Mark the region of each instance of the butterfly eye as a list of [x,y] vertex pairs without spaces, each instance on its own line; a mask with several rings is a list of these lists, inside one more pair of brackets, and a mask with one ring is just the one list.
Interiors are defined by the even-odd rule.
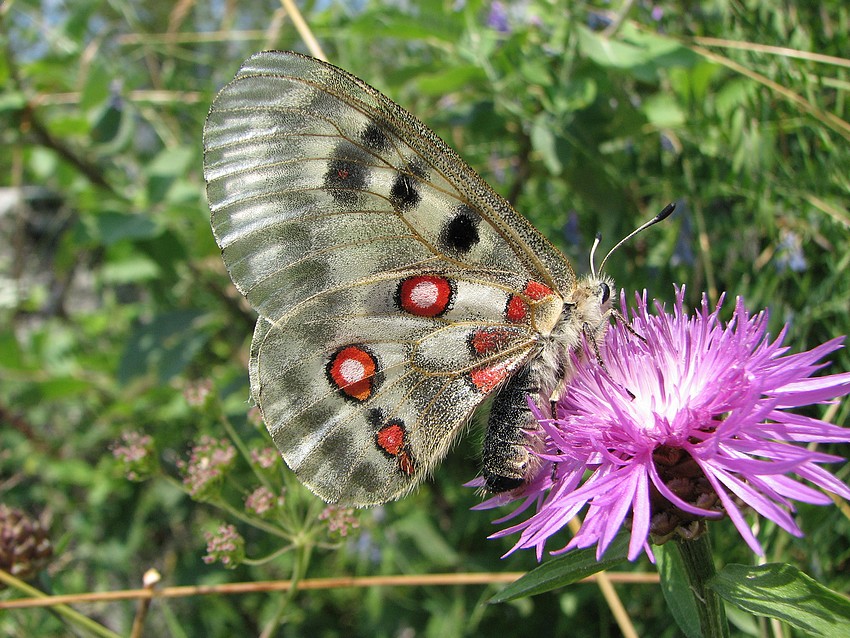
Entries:
[[610,287],[607,283],[602,282],[599,286],[600,295],[601,299],[600,300],[601,304],[605,304],[609,300],[611,292]]

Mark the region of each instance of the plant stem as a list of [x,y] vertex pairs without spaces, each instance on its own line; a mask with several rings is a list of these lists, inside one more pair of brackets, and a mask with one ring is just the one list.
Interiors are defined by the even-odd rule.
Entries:
[[707,533],[697,539],[693,540],[678,539],[672,543],[680,556],[687,580],[694,596],[700,604],[696,606],[703,638],[729,638],[728,624],[722,600],[716,593],[706,587],[706,583],[716,574]]
[[[59,604],[51,607],[52,611],[62,617],[70,623],[73,623],[87,630],[93,635],[102,638],[120,638],[120,636],[92,619],[78,612],[67,605]],[[15,577],[3,570],[0,570],[0,582],[16,589],[31,597],[46,597],[45,593],[37,589]]]
[[293,564],[293,570],[291,580],[291,587],[280,597],[274,616],[266,624],[259,638],[269,638],[277,633],[277,630],[283,621],[286,614],[290,609],[293,600],[298,591],[298,587],[306,572],[309,564],[312,551],[312,545],[303,543],[296,546]]

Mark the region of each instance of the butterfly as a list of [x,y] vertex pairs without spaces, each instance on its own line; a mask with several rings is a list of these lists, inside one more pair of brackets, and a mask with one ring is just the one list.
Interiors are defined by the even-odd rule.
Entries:
[[580,350],[583,334],[595,344],[609,323],[613,282],[597,273],[578,279],[568,260],[464,162],[445,142],[407,111],[358,78],[330,64],[291,52],[263,52],[250,57],[214,100],[204,127],[204,168],[213,232],[232,280],[259,315],[251,346],[249,370],[251,391],[276,446],[299,480],[325,501],[362,507],[383,503],[406,495],[435,467],[480,403],[493,396],[483,447],[481,471],[486,489],[500,493],[521,487],[534,470],[535,421],[527,397],[545,409],[570,377],[571,354]]

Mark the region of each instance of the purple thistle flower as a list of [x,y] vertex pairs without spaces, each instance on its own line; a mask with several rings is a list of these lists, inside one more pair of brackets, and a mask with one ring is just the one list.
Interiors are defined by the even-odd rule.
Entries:
[[691,538],[703,533],[706,521],[728,516],[752,550],[761,555],[763,550],[744,519],[742,509],[749,508],[796,536],[803,535],[793,518],[793,500],[820,505],[832,504],[830,497],[801,481],[850,499],[850,489],[819,464],[841,461],[841,457],[816,452],[796,444],[850,441],[850,431],[813,417],[793,413],[788,410],[850,394],[850,373],[813,377],[824,357],[842,347],[839,337],[806,352],[791,355],[782,343],[785,330],[772,342],[766,333],[767,312],[750,316],[739,297],[731,321],[724,325],[718,316],[723,299],[711,313],[704,297],[701,309],[689,317],[683,308],[684,287],[678,291],[673,315],[656,302],[656,315],[650,315],[645,296],[639,297],[630,327],[641,337],[636,337],[622,321],[610,328],[601,346],[604,368],[593,362],[575,362],[577,372],[557,404],[554,418],[540,417],[545,439],[540,470],[522,491],[495,496],[475,509],[491,508],[515,499],[524,499],[519,508],[500,523],[536,505],[536,512],[524,521],[497,533],[493,537],[521,533],[514,549],[534,548],[540,560],[546,542],[583,508],[588,507],[581,529],[558,553],[596,545],[599,558],[625,523],[630,529],[629,560],[634,560],[644,549],[651,558],[649,539],[660,543],[675,534]]

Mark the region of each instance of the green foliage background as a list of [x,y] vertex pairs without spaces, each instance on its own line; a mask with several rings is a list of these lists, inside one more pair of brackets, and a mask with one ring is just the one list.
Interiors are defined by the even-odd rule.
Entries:
[[[37,583],[44,591],[70,593],[139,587],[143,572],[155,566],[170,586],[291,577],[295,562],[311,557],[306,576],[527,570],[537,563],[528,552],[501,559],[511,540],[488,541],[493,514],[468,511],[480,498],[462,484],[476,475],[480,435],[475,429],[458,444],[431,483],[404,501],[359,513],[360,529],[340,540],[317,531],[315,501],[285,475],[290,516],[301,515],[312,552],[286,552],[272,562],[229,570],[203,563],[203,533],[224,520],[238,524],[253,558],[280,549],[282,539],[240,523],[215,504],[193,502],[179,485],[177,463],[202,433],[224,438],[223,417],[253,446],[269,445],[265,431],[248,421],[247,353],[254,317],[229,282],[211,234],[201,172],[201,129],[211,99],[249,54],[267,48],[307,50],[278,3],[184,2],[145,5],[124,0],[58,3],[17,0],[0,6],[0,176],[0,500],[50,520],[56,557]],[[534,0],[509,3],[428,0],[421,2],[304,2],[301,10],[330,61],[367,80],[429,124],[583,270],[596,231],[608,246],[673,200],[679,207],[675,217],[632,242],[612,257],[607,271],[628,291],[642,290],[669,303],[675,282],[686,284],[689,302],[741,294],[751,310],[769,308],[773,335],[788,324],[787,344],[797,351],[850,331],[848,176],[850,172],[850,125],[848,121],[850,10],[843,1],[633,2],[619,24],[612,4]],[[616,625],[593,585],[580,585],[558,592],[502,605],[485,605],[494,587],[382,588],[192,598],[156,602],[147,621],[147,636],[251,636],[279,622],[287,636],[617,635]],[[848,521],[837,508],[800,508],[804,539],[791,538],[766,525],[759,530],[770,560],[788,561],[836,591],[850,591]],[[678,635],[656,587],[624,584],[617,588],[641,636]],[[159,470],[146,482],[128,482],[109,446],[126,430],[154,436]],[[67,635],[69,627],[43,609],[0,614],[0,633],[23,636]],[[81,610],[120,634],[128,633],[135,607],[128,603],[88,605]],[[715,549],[723,562],[752,562],[730,523],[713,524]],[[211,381],[214,399],[201,406],[186,400],[186,390]],[[765,629],[740,618],[739,635],[756,635]],[[829,370],[850,371],[850,358],[842,351]],[[245,491],[252,475],[242,466],[232,478]],[[833,421],[847,423],[847,406],[839,407]],[[846,481],[846,465],[834,470]],[[633,569],[653,570],[645,560]]]

